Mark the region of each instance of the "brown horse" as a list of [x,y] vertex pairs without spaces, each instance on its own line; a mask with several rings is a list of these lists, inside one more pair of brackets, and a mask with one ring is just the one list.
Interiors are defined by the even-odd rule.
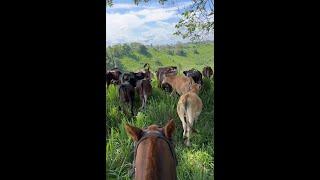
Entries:
[[173,133],[175,129],[175,125],[173,119],[172,119],[162,128],[156,125],[152,125],[144,129],[140,129],[136,127],[126,124],[125,128],[128,134],[135,142],[134,161],[135,180],[177,180],[176,169],[177,161],[174,147],[172,143],[172,139]]

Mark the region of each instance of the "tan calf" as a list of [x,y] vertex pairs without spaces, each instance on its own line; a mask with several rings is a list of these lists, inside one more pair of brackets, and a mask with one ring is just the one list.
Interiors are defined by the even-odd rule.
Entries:
[[191,77],[181,76],[171,75],[173,76],[165,76],[165,77],[162,82],[162,84],[163,84],[167,83],[171,85],[173,90],[171,93],[172,96],[176,91],[179,95],[180,95],[184,94],[190,91],[191,87],[191,85],[195,83],[193,79]]
[[202,110],[203,106],[202,100],[201,100],[197,94],[198,94],[201,86],[198,84],[193,84],[190,91],[182,95],[179,100],[177,106],[177,112],[183,126],[183,137],[185,141],[183,142],[188,146],[190,146],[190,137],[191,131],[194,131],[192,127],[194,123],[198,118]]

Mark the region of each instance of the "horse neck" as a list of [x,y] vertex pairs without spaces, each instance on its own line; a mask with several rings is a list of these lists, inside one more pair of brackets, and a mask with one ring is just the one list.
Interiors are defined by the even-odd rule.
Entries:
[[[158,138],[149,138],[145,143],[140,145],[141,147],[141,153],[137,153],[137,155],[141,158],[139,162],[137,160],[136,165],[136,179],[151,180],[157,180],[164,179],[159,177],[169,176],[174,173],[171,172],[175,166],[171,156],[169,148],[166,144],[166,142],[159,140],[156,139]],[[169,180],[174,179],[170,177],[166,178],[164,178]],[[175,176],[175,171],[174,174]]]

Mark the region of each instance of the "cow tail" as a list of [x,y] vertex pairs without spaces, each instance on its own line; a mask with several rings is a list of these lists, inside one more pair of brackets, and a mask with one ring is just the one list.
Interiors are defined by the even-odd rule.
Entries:
[[[185,99],[184,106],[186,115],[185,113],[185,121],[188,127],[190,127],[192,132],[194,133],[198,133],[199,132],[192,127],[191,126],[188,120],[186,119],[189,113],[188,112],[188,108],[187,110],[188,106],[188,98],[189,100],[188,96],[187,98],[188,94]],[[191,117],[188,117],[189,120]]]

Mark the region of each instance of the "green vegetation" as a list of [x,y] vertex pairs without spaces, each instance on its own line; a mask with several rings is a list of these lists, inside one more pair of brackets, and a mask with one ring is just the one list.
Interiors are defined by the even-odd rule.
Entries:
[[[118,110],[119,103],[117,89],[115,86],[110,86],[107,92],[107,107],[106,111],[107,123],[107,143],[106,147],[107,155],[107,179],[130,179],[130,173],[132,169],[133,153],[133,142],[126,133],[124,126],[127,122],[137,127],[143,128],[153,124],[164,126],[171,116],[174,120],[176,125],[176,130],[174,134],[174,142],[176,146],[177,160],[178,158],[177,175],[179,180],[202,180],[213,179],[214,165],[214,146],[213,138],[214,134],[213,130],[214,124],[213,117],[214,101],[213,97],[214,91],[214,84],[212,80],[204,79],[204,85],[199,95],[203,102],[204,106],[203,110],[194,126],[194,127],[200,134],[192,134],[191,139],[191,147],[186,147],[183,143],[182,134],[183,130],[181,122],[176,113],[176,107],[179,97],[175,96],[172,97],[167,93],[157,88],[157,80],[153,79],[152,83],[153,91],[152,96],[148,99],[147,108],[144,112],[138,112],[136,118],[130,119]],[[129,58],[124,58],[125,62],[122,61],[123,65],[131,70],[138,70],[133,67],[139,68],[143,66]],[[207,50],[209,55],[210,48],[206,47],[209,45],[202,45],[202,48],[198,48],[200,53],[204,54]],[[138,97],[136,96],[134,112],[137,113],[137,108],[141,105]],[[194,67],[195,61],[185,63],[189,67]],[[167,56],[165,49],[160,50],[162,56]],[[160,62],[170,64],[170,61],[162,61]],[[179,62],[186,59],[174,59]],[[149,48],[154,55],[156,51]],[[129,66],[126,62],[132,62]],[[177,65],[177,63],[172,63],[172,65]]]
[[124,71],[136,71],[142,68],[145,63],[149,63],[153,72],[159,67],[168,66],[178,66],[178,64],[181,64],[183,69],[179,69],[180,71],[189,69],[194,68],[202,71],[204,66],[209,66],[213,67],[213,54],[214,44],[211,42],[206,42],[202,43],[196,43],[180,44],[173,46],[156,46],[158,47],[147,46],[137,43],[126,44],[122,45],[116,45],[107,48],[107,54],[106,59],[107,65],[107,69],[110,69],[114,67],[118,67]]

